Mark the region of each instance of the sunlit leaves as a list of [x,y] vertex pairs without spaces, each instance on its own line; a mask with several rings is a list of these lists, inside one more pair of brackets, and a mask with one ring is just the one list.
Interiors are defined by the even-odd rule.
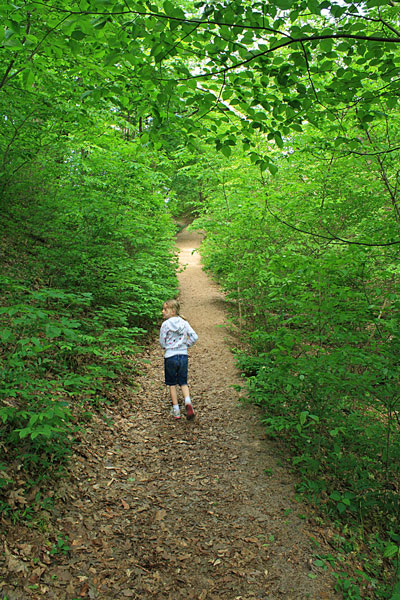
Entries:
[[[51,71],[51,63],[44,64],[41,57],[63,59],[63,74],[75,73],[84,80],[92,103],[114,98],[116,107],[128,107],[126,100],[132,97],[132,110],[136,111],[140,100],[138,93],[132,93],[132,86],[144,91],[142,103],[158,128],[177,120],[178,126],[191,130],[202,126],[201,120],[193,125],[188,115],[211,116],[217,124],[232,117],[238,131],[249,129],[273,134],[278,128],[285,137],[291,129],[301,129],[300,117],[316,124],[325,110],[328,120],[355,98],[362,96],[364,102],[373,102],[364,93],[365,89],[394,83],[398,62],[391,45],[360,39],[375,35],[395,35],[390,28],[365,14],[346,13],[346,6],[311,0],[295,3],[291,0],[280,0],[273,4],[252,6],[240,1],[221,10],[218,4],[200,3],[190,12],[171,0],[155,3],[136,2],[130,7],[112,0],[79,3],[71,2],[71,15],[63,9],[48,11],[46,6],[37,7],[30,29],[26,31],[26,12],[19,8],[8,18],[4,41],[9,51],[18,50],[18,66],[21,70],[23,88],[38,90],[34,82],[40,82],[40,72]],[[158,91],[165,81],[180,82],[180,92],[174,100],[174,91],[160,95]],[[27,46],[35,54],[37,46],[41,50],[34,68],[27,64],[33,61]],[[385,17],[389,26],[393,11],[388,7]],[[215,84],[212,95],[201,89],[200,82],[209,90]],[[85,91],[80,90],[77,99],[86,100]],[[222,114],[219,96],[227,103]],[[392,99],[385,107],[389,110],[397,104]],[[238,109],[245,119],[231,111],[229,106]],[[99,78],[104,81],[103,90],[99,89]],[[51,29],[42,41],[45,28]],[[361,38],[348,40],[341,35]],[[223,147],[227,155],[230,147]],[[391,95],[397,97],[397,89]]]

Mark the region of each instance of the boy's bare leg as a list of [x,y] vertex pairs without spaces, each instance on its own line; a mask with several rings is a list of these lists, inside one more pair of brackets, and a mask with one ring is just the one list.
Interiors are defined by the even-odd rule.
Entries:
[[178,405],[177,392],[177,387],[175,386],[169,386],[170,393],[170,397],[173,405]]
[[180,419],[181,417],[180,412],[180,408],[178,403],[177,394],[177,389],[176,385],[172,386],[168,386],[170,387],[170,395],[173,407],[173,415],[176,419]]
[[186,398],[190,396],[189,392],[189,388],[188,385],[182,385],[181,388],[184,398]]

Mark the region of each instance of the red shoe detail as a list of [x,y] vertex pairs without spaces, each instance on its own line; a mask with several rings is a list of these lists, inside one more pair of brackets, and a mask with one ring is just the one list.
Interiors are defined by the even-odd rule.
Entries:
[[194,414],[193,408],[191,404],[187,404],[186,407],[186,416],[188,420],[193,420],[195,415]]

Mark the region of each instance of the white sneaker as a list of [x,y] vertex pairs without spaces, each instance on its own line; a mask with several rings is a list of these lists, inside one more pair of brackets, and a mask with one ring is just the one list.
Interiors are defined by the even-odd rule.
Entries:
[[177,420],[181,418],[181,416],[180,409],[176,410],[172,409],[172,413],[173,417]]

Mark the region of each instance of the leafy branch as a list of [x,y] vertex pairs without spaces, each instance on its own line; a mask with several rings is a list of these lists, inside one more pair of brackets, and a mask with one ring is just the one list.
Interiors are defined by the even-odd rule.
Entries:
[[338,243],[343,244],[370,247],[388,247],[400,244],[400,240],[389,242],[381,243],[377,243],[363,242],[351,240],[347,240],[335,235],[327,236],[320,233],[306,230],[298,227],[292,224],[281,218],[272,211],[269,206],[266,199],[265,205],[269,213],[275,220],[289,228],[300,233],[313,237],[326,240],[332,243]]

